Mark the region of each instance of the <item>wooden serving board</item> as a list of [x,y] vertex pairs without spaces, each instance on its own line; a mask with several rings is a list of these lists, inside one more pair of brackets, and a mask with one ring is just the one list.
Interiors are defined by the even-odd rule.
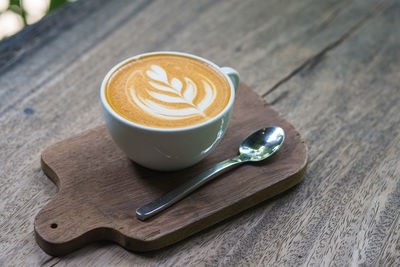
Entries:
[[[53,145],[46,149],[42,154],[41,163],[43,171],[55,182],[59,189],[58,193],[38,214],[34,222],[36,240],[44,251],[52,255],[64,255],[96,240],[108,240],[116,242],[128,250],[139,251],[154,250],[172,244],[282,192],[300,182],[305,173],[307,161],[307,148],[296,130],[246,85],[242,83],[239,88],[229,127],[223,139],[214,151],[199,164],[181,171],[164,173],[149,170],[132,162],[116,147],[104,125]],[[145,221],[138,220],[135,215],[135,210],[177,186],[185,180],[205,170],[218,162],[237,155],[238,147],[242,140],[252,132],[260,128],[275,125],[282,127],[286,134],[285,142],[281,149],[272,157],[262,162],[245,164],[220,176],[160,214]]]

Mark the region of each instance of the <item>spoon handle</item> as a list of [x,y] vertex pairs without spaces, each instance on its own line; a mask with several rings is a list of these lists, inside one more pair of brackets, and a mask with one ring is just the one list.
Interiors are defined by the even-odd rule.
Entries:
[[136,210],[136,214],[137,218],[141,220],[145,220],[152,216],[153,216],[177,202],[198,188],[222,173],[227,171],[236,165],[247,161],[247,159],[239,155],[239,156],[221,162],[207,170],[195,176],[183,184],[169,192],[157,199],[141,207]]

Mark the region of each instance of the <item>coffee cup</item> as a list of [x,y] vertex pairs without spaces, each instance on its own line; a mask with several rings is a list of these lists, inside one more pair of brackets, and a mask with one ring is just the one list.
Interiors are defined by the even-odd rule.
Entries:
[[100,95],[105,122],[113,140],[118,146],[133,161],[147,168],[162,171],[170,171],[182,169],[198,163],[216,147],[226,131],[231,114],[239,81],[239,73],[230,67],[220,67],[208,60],[191,54],[176,52],[163,51],[141,54],[127,59],[114,66],[106,75],[101,85]]

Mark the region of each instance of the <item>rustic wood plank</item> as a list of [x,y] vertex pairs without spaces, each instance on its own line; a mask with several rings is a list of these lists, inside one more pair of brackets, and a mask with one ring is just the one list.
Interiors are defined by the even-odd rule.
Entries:
[[[152,265],[156,264],[175,265],[201,264],[205,265],[258,264],[342,264],[351,262],[369,265],[399,264],[398,232],[399,189],[398,156],[398,92],[400,59],[398,49],[400,35],[395,27],[399,22],[399,4],[394,1],[234,1],[215,2],[211,1],[86,1],[74,2],[68,9],[48,18],[41,27],[33,26],[18,36],[0,43],[0,127],[1,131],[0,150],[0,230],[0,265],[67,265],[117,265]],[[209,58],[222,65],[231,65],[240,71],[243,79],[261,95],[278,85],[267,97],[303,134],[310,148],[311,163],[305,182],[286,194],[275,198],[178,244],[154,253],[134,254],[108,243],[94,244],[62,259],[52,258],[40,250],[33,240],[33,217],[56,193],[56,187],[45,178],[39,167],[39,154],[50,144],[102,123],[98,95],[99,82],[108,68],[123,58],[146,51],[162,49],[182,50]],[[375,151],[377,156],[369,157],[369,151]],[[379,131],[370,131],[374,127],[379,127]]]
[[[379,29],[390,29],[399,22],[398,16],[400,9],[399,3],[392,2],[364,24],[366,25],[335,49],[323,55],[318,61],[308,65],[275,92],[267,96],[267,100],[272,101],[277,100],[275,106],[285,114],[297,127],[306,132],[306,141],[310,147],[310,171],[303,184],[299,186],[298,194],[293,201],[297,205],[287,209],[290,219],[275,221],[284,231],[271,226],[283,240],[272,236],[260,242],[253,250],[252,260],[257,253],[261,263],[280,264],[285,262],[291,264],[327,265],[334,264],[363,264],[369,266],[399,263],[399,250],[388,244],[388,237],[395,243],[399,211],[399,161],[396,155],[400,144],[400,139],[398,127],[400,121],[398,104],[400,99],[398,92],[400,56],[397,48],[400,42],[400,32],[389,34]],[[272,246],[279,246],[279,252]],[[254,254],[254,249],[260,251]]]
[[[48,41],[32,47],[26,48],[27,52],[19,51],[13,52],[5,65],[9,67],[4,69],[0,83],[4,93],[0,95],[6,105],[0,107],[0,115],[4,114],[16,105],[20,107],[21,103],[31,96],[39,94],[51,83],[77,68],[82,72],[82,63],[87,69],[96,68],[94,79],[103,76],[110,66],[122,59],[142,52],[156,50],[181,50],[201,55],[223,65],[233,65],[241,72],[250,86],[260,92],[272,87],[294,69],[340,36],[361,19],[374,5],[377,0],[347,2],[306,0],[308,1],[293,1],[281,4],[267,1],[244,1],[233,2],[197,1],[193,3],[182,1],[174,1],[174,6],[165,2],[137,1],[133,2],[121,1],[95,2],[88,6],[79,6],[73,14],[85,17],[80,22],[66,27],[57,33],[50,32],[42,38]],[[51,26],[56,17],[42,23]],[[87,12],[93,7],[96,11],[99,6],[104,6],[96,12]],[[3,46],[16,46],[15,42],[11,42]],[[99,55],[103,64],[97,65]],[[18,73],[22,71],[25,75],[21,77]],[[230,16],[220,16],[221,12]],[[18,81],[12,78],[18,76]],[[157,13],[157,17],[150,16]]]

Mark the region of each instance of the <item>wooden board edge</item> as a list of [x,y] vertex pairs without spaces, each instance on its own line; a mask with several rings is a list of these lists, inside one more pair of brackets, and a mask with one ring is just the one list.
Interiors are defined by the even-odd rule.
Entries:
[[[42,169],[44,174],[57,186],[58,190],[60,190],[60,180],[53,169],[47,164],[45,158],[44,153],[47,151],[44,151],[41,156],[40,162],[41,168]],[[58,192],[57,193],[58,195]]]
[[112,228],[104,227],[100,227],[91,230],[77,237],[66,242],[58,243],[52,242],[42,237],[39,232],[35,229],[34,233],[35,239],[40,248],[48,254],[52,256],[63,256],[69,254],[82,248],[91,243],[99,241],[109,241],[117,244],[124,248],[129,247],[129,243],[133,243],[138,247],[142,246],[143,241],[132,238],[128,238],[118,231]]
[[[157,250],[171,245],[210,227],[244,211],[249,208],[280,194],[291,188],[302,181],[306,173],[308,157],[306,159],[300,170],[287,178],[250,196],[239,201],[229,207],[226,207],[215,213],[183,228],[179,230],[156,239],[145,241],[132,238],[124,235],[115,229],[103,227],[91,230],[78,237],[67,242],[59,243],[51,242],[45,239],[36,231],[36,226],[34,233],[36,241],[41,248],[48,254],[54,256],[63,256],[79,249],[90,243],[98,241],[108,241],[116,243],[126,249],[131,251],[144,252]],[[52,173],[50,177],[56,177]],[[52,171],[50,168],[45,171]],[[98,237],[103,236],[102,239]]]

